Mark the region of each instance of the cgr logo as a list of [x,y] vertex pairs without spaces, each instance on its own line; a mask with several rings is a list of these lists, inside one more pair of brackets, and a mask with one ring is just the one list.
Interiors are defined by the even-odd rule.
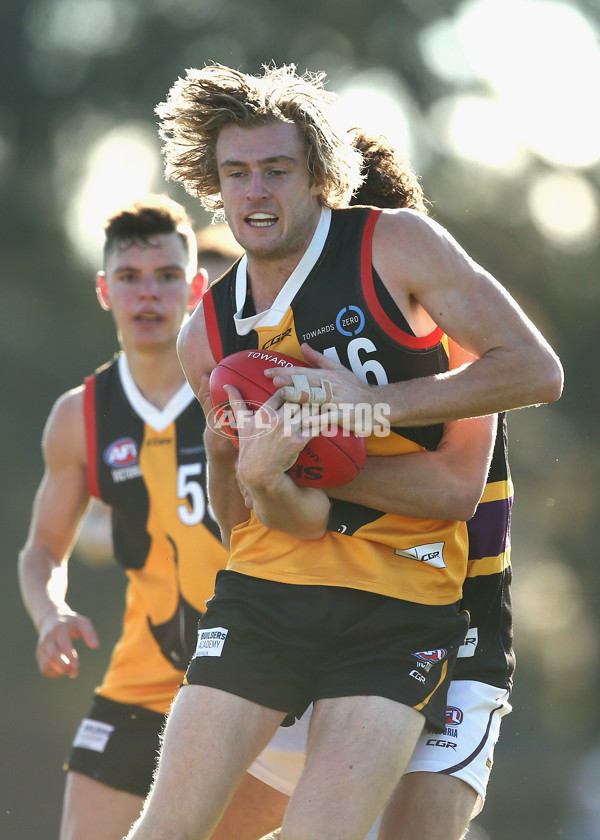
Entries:
[[130,467],[136,465],[138,461],[138,450],[136,442],[130,437],[118,439],[107,446],[104,452],[103,458],[106,464],[112,468],[119,468]]
[[478,644],[478,627],[470,627],[464,641],[459,649],[458,658],[467,658],[475,656],[476,651]]
[[446,710],[446,726],[457,726],[461,724],[463,720],[463,713],[461,709],[452,706],[448,706]]
[[267,349],[272,346],[282,341],[291,334],[291,328],[290,328],[281,334],[275,336],[269,340],[264,344],[263,344],[261,349]]
[[421,683],[425,683],[426,682],[426,678],[423,674],[418,671],[414,669],[409,672],[409,676]]
[[443,555],[444,546],[444,542],[429,544],[424,544],[408,548],[399,548],[395,549],[395,554],[405,558],[422,562],[435,568],[446,568]]
[[448,748],[456,750],[457,744],[454,742],[433,738],[429,738],[426,743],[427,746],[432,746],[444,748]]

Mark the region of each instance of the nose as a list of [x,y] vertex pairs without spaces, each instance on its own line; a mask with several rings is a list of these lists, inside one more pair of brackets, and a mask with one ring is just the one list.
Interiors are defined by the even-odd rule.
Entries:
[[147,298],[154,298],[158,296],[159,288],[157,279],[153,273],[147,272],[142,275],[139,290],[140,296]]
[[268,195],[265,179],[261,170],[251,171],[247,184],[247,197],[250,201],[254,201],[262,199]]

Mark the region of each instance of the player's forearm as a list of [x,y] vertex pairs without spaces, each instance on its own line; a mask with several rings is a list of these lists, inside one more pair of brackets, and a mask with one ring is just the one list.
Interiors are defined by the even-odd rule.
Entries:
[[313,488],[299,487],[285,474],[267,484],[262,482],[246,486],[252,497],[254,515],[268,528],[285,532],[299,539],[310,540],[320,539],[326,534],[330,513],[330,501],[324,491]]
[[477,417],[537,404],[553,402],[561,396],[563,379],[562,368],[558,359],[549,348],[537,347],[528,355],[501,350],[492,350],[473,363],[444,374],[374,387],[369,399],[373,405],[383,403],[389,405],[389,419],[392,426],[423,426],[468,417]]
[[226,478],[217,471],[213,466],[208,469],[208,493],[211,506],[221,533],[221,539],[224,546],[229,550],[231,533],[234,527],[249,518],[249,512],[240,493],[238,484],[235,475]]
[[50,615],[71,615],[72,611],[65,601],[68,583],[67,562],[60,563],[46,551],[32,546],[26,546],[20,554],[18,568],[20,589],[23,601],[37,630]]
[[248,519],[249,513],[241,494],[235,472],[237,456],[237,451],[233,445],[228,439],[218,435],[207,428],[205,439],[207,458],[207,485],[209,500],[218,525],[220,529],[222,541],[225,547],[229,549],[231,532],[236,525]]
[[357,503],[373,509],[405,517],[465,521],[472,517],[482,492],[483,486],[474,487],[460,471],[453,475],[446,469],[436,463],[436,453],[416,453],[397,456],[368,458],[366,467],[349,483],[327,491],[332,498]]
[[391,456],[370,456],[365,467],[352,482],[330,491],[330,496],[407,517],[466,521],[472,517],[482,494],[487,477],[496,433],[496,416],[457,421],[445,425],[443,436],[436,450],[415,452]]

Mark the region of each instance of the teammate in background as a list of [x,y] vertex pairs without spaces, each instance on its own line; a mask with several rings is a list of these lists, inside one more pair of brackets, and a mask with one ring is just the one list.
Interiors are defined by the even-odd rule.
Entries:
[[[444,730],[446,680],[466,627],[456,604],[467,565],[461,523],[411,520],[356,504],[333,503],[319,490],[296,487],[286,473],[302,445],[276,427],[271,438],[240,435],[237,464],[231,445],[207,429],[209,476],[217,516],[225,534],[243,512],[244,496],[252,497],[252,515],[233,530],[228,571],[220,573],[200,631],[218,634],[219,648],[194,656],[168,722],[155,785],[131,838],[208,837],[241,774],[286,716],[298,716],[312,699],[314,706],[305,769],[285,815],[282,838],[362,838],[395,787],[423,727]],[[247,256],[215,285],[179,339],[180,356],[196,392],[219,358],[243,347],[273,346],[300,357],[299,342],[309,334],[350,365],[360,361],[387,381],[402,381],[413,405],[439,406],[441,417],[418,413],[413,427],[393,431],[372,463],[403,452],[433,450],[440,441],[445,415],[488,414],[496,409],[494,393],[510,405],[558,398],[560,369],[554,354],[508,296],[442,232],[411,210],[382,214],[367,208],[338,209],[357,186],[352,149],[333,133],[325,115],[328,99],[317,77],[298,78],[291,68],[270,68],[258,79],[215,64],[178,81],[160,109],[168,172],[215,210],[220,206]],[[443,327],[480,359],[448,377]],[[198,759],[202,743],[200,722],[215,734],[205,761],[212,768],[208,781]],[[337,315],[356,313],[360,326],[344,331]],[[438,549],[415,562],[426,536]]]
[[[181,370],[175,344],[181,324],[205,288],[206,272],[196,273],[196,239],[183,207],[160,195],[121,209],[105,225],[104,270],[98,273],[97,292],[102,307],[112,311],[122,352],[77,388],[63,395],[54,406],[44,433],[46,471],[35,500],[29,537],[20,557],[19,570],[23,598],[39,634],[36,656],[41,673],[51,678],[78,676],[79,662],[75,639],[94,649],[99,643],[92,622],[66,603],[68,557],[91,496],[100,498],[111,507],[114,556],[127,573],[127,598],[122,634],[89,712],[78,729],[69,758],[60,840],[121,840],[138,814],[151,782],[165,717],[195,646],[198,619],[213,591],[215,573],[225,566],[227,556],[218,539],[218,530],[207,506],[205,480],[204,415]],[[223,840],[255,840],[280,823],[288,797],[248,773],[214,837]]]
[[[112,562],[111,508],[98,498],[93,498],[80,528],[74,550],[86,563],[93,565]],[[225,223],[207,225],[196,232],[196,238],[198,265],[208,276],[209,283],[215,280],[241,256],[242,251]]]

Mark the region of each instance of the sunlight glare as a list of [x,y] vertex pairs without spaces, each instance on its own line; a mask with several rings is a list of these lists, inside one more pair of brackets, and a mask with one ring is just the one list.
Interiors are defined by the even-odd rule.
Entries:
[[571,5],[553,0],[471,0],[461,7],[455,23],[458,38],[467,59],[478,77],[491,84],[519,128],[523,142],[550,162],[575,167],[591,166],[600,159],[600,126],[595,107],[600,79],[600,51],[595,30],[583,14]]
[[339,121],[347,128],[363,126],[372,132],[384,134],[402,153],[409,155],[414,166],[422,166],[423,143],[419,143],[419,149],[415,148],[414,133],[418,127],[419,115],[411,96],[395,75],[384,71],[371,71],[353,76],[347,84],[339,86],[339,101],[336,105]]
[[506,173],[517,174],[522,171],[526,162],[525,150],[520,142],[514,125],[502,104],[494,99],[481,96],[453,96],[437,101],[433,106],[429,115],[432,125],[432,132],[453,156],[463,156],[484,166],[503,169]]
[[590,183],[583,177],[574,173],[562,172],[546,173],[537,179],[530,188],[528,196],[528,204],[534,223],[543,235],[565,250],[576,251],[586,250],[594,245],[597,240],[600,221],[600,213],[595,193]]
[[103,135],[91,149],[87,158],[85,175],[81,180],[77,191],[68,205],[66,217],[66,228],[75,251],[81,260],[97,268],[100,264],[103,235],[102,229],[107,216],[121,204],[136,200],[153,191],[153,185],[160,176],[160,159],[157,136],[150,126],[131,123],[122,125]]

